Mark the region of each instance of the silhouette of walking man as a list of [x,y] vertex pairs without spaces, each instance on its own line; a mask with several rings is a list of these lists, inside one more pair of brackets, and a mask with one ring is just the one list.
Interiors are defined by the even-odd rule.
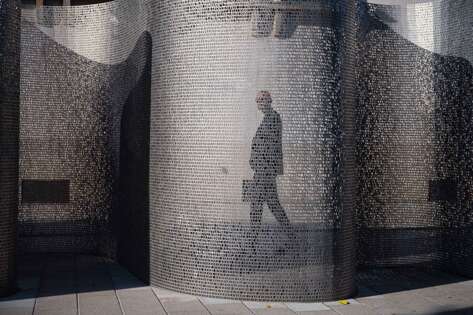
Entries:
[[259,91],[256,97],[256,102],[259,110],[264,113],[264,117],[252,141],[251,150],[251,155],[249,163],[254,173],[253,179],[254,187],[253,197],[251,201],[251,208],[250,217],[253,237],[251,247],[255,246],[260,229],[264,204],[267,203],[270,210],[277,220],[285,229],[292,239],[295,237],[288,218],[284,210],[279,201],[277,190],[277,184],[276,180],[277,176],[283,174],[282,132],[282,122],[280,116],[272,107],[272,99],[269,91]]

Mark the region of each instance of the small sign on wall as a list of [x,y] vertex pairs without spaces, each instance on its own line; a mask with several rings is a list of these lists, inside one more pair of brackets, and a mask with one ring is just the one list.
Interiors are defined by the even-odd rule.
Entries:
[[69,203],[70,199],[70,180],[22,180],[22,203],[56,204],[62,204]]

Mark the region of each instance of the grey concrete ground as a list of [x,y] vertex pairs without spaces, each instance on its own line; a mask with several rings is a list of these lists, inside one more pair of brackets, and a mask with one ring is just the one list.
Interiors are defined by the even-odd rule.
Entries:
[[182,294],[160,288],[153,288],[146,286],[118,265],[100,258],[89,256],[57,255],[39,256],[22,257],[19,267],[19,292],[14,296],[0,300],[0,315],[29,315],[33,314],[50,315],[113,315],[117,314],[136,315],[184,315],[188,314],[205,315],[243,315],[247,314],[266,315],[339,315],[410,314],[453,315],[462,314],[473,314],[473,281],[463,278],[438,272],[429,272],[412,269],[395,270],[389,269],[361,272],[358,278],[359,294],[345,306],[339,301],[320,303],[272,303],[228,300],[208,298]]

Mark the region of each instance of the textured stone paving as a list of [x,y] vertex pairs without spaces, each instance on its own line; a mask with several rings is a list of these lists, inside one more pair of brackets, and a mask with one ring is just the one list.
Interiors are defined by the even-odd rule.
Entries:
[[19,267],[18,294],[5,299],[0,299],[0,315],[80,315],[112,315],[116,314],[137,315],[184,315],[188,314],[221,315],[243,315],[247,314],[268,315],[338,315],[408,314],[457,315],[473,315],[473,280],[438,272],[429,272],[412,269],[395,270],[391,269],[375,270],[360,273],[358,278],[359,294],[345,306],[338,301],[322,303],[273,303],[230,300],[200,297],[178,293],[164,289],[146,286],[118,265],[98,257],[77,255],[36,255],[21,258]]

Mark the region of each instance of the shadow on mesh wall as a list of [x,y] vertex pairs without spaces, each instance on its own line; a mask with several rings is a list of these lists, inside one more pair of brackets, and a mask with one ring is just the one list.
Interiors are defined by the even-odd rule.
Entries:
[[119,203],[115,213],[114,225],[117,230],[118,247],[117,251],[118,261],[126,267],[131,272],[145,282],[149,283],[149,254],[150,250],[149,239],[149,180],[150,146],[150,123],[152,44],[151,36],[147,33],[146,58],[146,63],[142,74],[133,90],[129,94],[123,110],[121,124],[120,158]]

